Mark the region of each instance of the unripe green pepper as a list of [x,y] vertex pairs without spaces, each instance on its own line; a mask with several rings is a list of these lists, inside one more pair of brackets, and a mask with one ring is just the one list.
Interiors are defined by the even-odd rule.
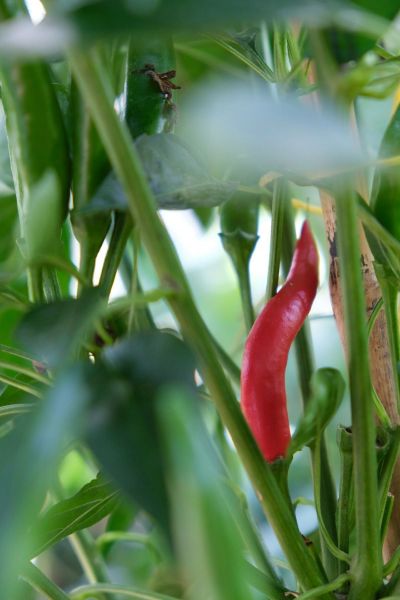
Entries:
[[[4,61],[0,62],[0,74],[1,96],[6,117],[6,124],[13,172],[20,214],[24,214],[30,189],[41,180],[47,171],[52,170],[58,178],[62,205],[60,213],[66,216],[68,207],[70,168],[67,138],[61,112],[50,76],[48,66],[40,60],[30,62]],[[8,20],[13,16],[4,0],[0,0],[0,21]]]
[[132,40],[129,47],[127,81],[127,87],[126,122],[131,134],[134,139],[145,133],[151,135],[160,131],[161,118],[174,111],[174,106],[169,95],[175,85],[172,81],[175,75],[174,67],[175,63],[173,47],[171,42],[155,40],[140,46]]

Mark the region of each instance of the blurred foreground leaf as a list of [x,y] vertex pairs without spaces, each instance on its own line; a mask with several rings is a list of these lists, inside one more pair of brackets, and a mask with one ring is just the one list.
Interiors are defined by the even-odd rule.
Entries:
[[[247,575],[248,571],[243,560],[244,550],[243,543],[232,516],[233,505],[224,482],[224,475],[219,458],[210,441],[192,397],[179,388],[171,388],[160,395],[159,416],[167,459],[168,471],[168,489],[172,506],[173,527],[177,548],[187,585],[188,599],[195,600],[210,598],[214,600],[250,600],[256,597],[255,592],[250,586]],[[241,519],[240,514],[235,514],[235,520]]]
[[383,17],[376,23],[372,21],[370,15],[348,0],[283,0],[279,2],[272,0],[207,0],[199,3],[194,0],[118,0],[111,2],[107,0],[86,0],[70,2],[62,0],[52,3],[51,12],[39,25],[34,25],[27,19],[21,18],[0,27],[0,54],[8,56],[15,55],[32,57],[32,55],[53,55],[76,43],[89,43],[108,36],[115,36],[119,34],[132,34],[137,39],[148,39],[149,35],[169,36],[173,33],[207,31],[219,31],[223,28],[264,21],[269,22],[278,19],[297,19],[316,28],[335,24],[345,29],[361,31],[375,40],[383,35],[389,24]]
[[93,386],[91,410],[86,438],[89,445],[104,470],[130,498],[153,516],[165,530],[169,531],[169,512],[165,482],[163,455],[155,413],[155,399],[160,389],[169,384],[179,384],[186,387],[194,387],[194,373],[195,363],[187,346],[175,336],[159,332],[146,332],[106,350],[102,362],[93,366],[88,373]]
[[200,154],[206,157],[209,164],[223,172],[227,169],[235,173],[235,178],[257,181],[264,173],[272,171],[283,172],[300,176],[310,176],[355,168],[366,159],[355,141],[348,124],[334,109],[326,107],[319,109],[303,103],[294,96],[287,96],[278,103],[265,91],[255,91],[243,85],[219,84],[197,92],[193,97],[182,125],[187,136]]
[[99,289],[91,289],[86,291],[77,299],[69,299],[55,302],[33,308],[30,312],[25,315],[17,329],[16,336],[27,351],[51,368],[66,364],[82,342],[85,337],[92,329],[96,320],[99,316],[102,303],[101,295]]
[[34,535],[28,535],[28,531],[44,500],[46,492],[56,474],[59,461],[72,435],[78,435],[82,414],[90,396],[90,391],[85,387],[81,367],[75,367],[62,378],[34,413],[18,418],[12,432],[4,437],[0,437],[0,452],[3,459],[0,463],[0,579],[3,598],[16,598],[13,594],[21,568],[26,560],[30,557],[35,546]]
[[[223,182],[211,177],[207,169],[193,154],[189,147],[175,135],[163,133],[149,136],[145,135],[140,136],[135,144],[141,159],[147,178],[156,200],[158,207],[162,209],[182,209],[217,206],[230,198],[234,191],[236,185]],[[86,207],[85,212],[108,212],[114,210],[127,210],[127,201],[121,185],[114,174],[110,174],[97,191],[91,203]]]

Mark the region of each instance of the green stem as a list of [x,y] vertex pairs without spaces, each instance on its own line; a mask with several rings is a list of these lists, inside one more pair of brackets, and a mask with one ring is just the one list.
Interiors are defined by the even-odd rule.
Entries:
[[115,215],[114,225],[109,245],[103,267],[99,284],[105,296],[109,296],[126,246],[132,227],[132,223],[130,217],[122,213],[117,212]]
[[356,530],[355,561],[352,570],[354,578],[350,591],[349,600],[372,600],[380,584],[382,575],[382,562],[379,531],[377,468],[375,441],[376,436],[372,400],[372,388],[369,369],[368,343],[365,299],[360,264],[360,254],[356,199],[349,186],[339,191],[336,197],[336,206],[338,247],[343,295],[346,339],[348,351],[348,364],[350,385],[352,420]]
[[90,583],[105,582],[109,581],[105,565],[102,558],[90,533],[85,530],[81,530],[69,536],[70,542],[78,558],[84,572]]
[[[352,481],[353,471],[352,440],[351,434],[344,428],[339,428],[338,443],[340,451],[341,461],[341,465],[339,491],[339,498],[337,510],[337,518],[338,546],[342,551],[347,553],[349,549],[350,523],[351,502],[353,491]],[[339,571],[344,572],[348,567],[347,562],[341,561],[339,564]]]
[[[241,372],[240,368],[231,357],[219,343],[214,337],[213,340],[213,344],[216,352],[224,368],[236,384],[240,385]],[[210,337],[213,335],[209,332]]]
[[202,375],[224,423],[230,433],[266,514],[293,569],[303,589],[307,590],[323,583],[315,561],[309,556],[293,515],[283,499],[270,467],[265,463],[244,419],[232,389],[217,358],[213,344],[193,300],[180,262],[166,230],[157,214],[155,202],[141,166],[139,158],[125,126],[119,119],[113,108],[113,97],[110,84],[99,62],[91,56],[90,52],[74,50],[69,53],[71,67],[97,127],[112,164],[124,188],[133,219],[140,229],[142,238],[156,269],[162,286],[167,285],[177,290],[177,295],[167,300],[181,327],[184,336],[193,346],[199,358]]
[[87,598],[92,598],[100,593],[115,594],[139,600],[177,600],[169,596],[143,590],[137,590],[120,585],[112,584],[95,584],[93,585],[88,585],[77,588],[70,593],[71,598],[78,600],[83,600]]
[[275,295],[278,288],[280,264],[282,245],[283,229],[285,209],[285,204],[288,200],[287,193],[287,184],[283,179],[278,179],[274,184],[272,204],[272,212],[271,216],[272,220],[270,240],[270,245],[266,299],[267,301]]
[[88,246],[88,244],[83,244],[83,242],[80,246],[79,275],[78,284],[78,288],[77,292],[78,296],[82,293],[83,289],[87,286],[91,286],[95,269],[96,263],[97,254],[94,254]]
[[31,587],[51,600],[71,600],[69,595],[68,595],[54,583],[40,570],[32,563],[29,563],[25,568],[21,576]]
[[400,357],[399,325],[397,311],[398,286],[398,282],[393,280],[393,278],[385,267],[375,262],[374,267],[382,294],[386,319],[386,329],[389,340],[394,385],[396,397],[396,405],[398,410],[400,410],[400,391],[398,369]]
[[28,292],[29,300],[34,303],[44,303],[45,299],[44,297],[43,282],[43,276],[42,269],[39,267],[30,266],[27,268]]
[[346,583],[351,580],[351,576],[348,574],[343,574],[331,582],[320,587],[305,593],[298,596],[297,600],[317,600],[321,598],[322,594],[329,592],[334,591],[342,587]]
[[[380,528],[380,535],[381,543],[383,544],[386,537],[388,528],[393,511],[394,503],[394,496],[390,493],[388,493],[384,507],[382,513],[381,523]],[[385,575],[385,570],[384,573]]]
[[253,303],[252,298],[250,278],[249,268],[249,264],[248,260],[243,260],[243,264],[241,268],[236,269],[238,280],[241,298],[243,313],[245,324],[247,331],[251,329],[255,320],[255,315]]

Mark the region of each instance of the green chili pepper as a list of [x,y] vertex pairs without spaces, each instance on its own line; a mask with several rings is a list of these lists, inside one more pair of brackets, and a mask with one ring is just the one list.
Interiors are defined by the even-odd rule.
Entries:
[[133,138],[135,139],[144,133],[150,135],[156,133],[160,130],[160,122],[163,116],[174,111],[174,107],[171,97],[171,91],[175,86],[172,81],[175,76],[173,47],[171,42],[163,42],[155,40],[143,46],[138,46],[132,40],[129,47],[128,64],[127,89],[126,122]]
[[[69,160],[67,139],[61,112],[50,76],[48,66],[43,62],[37,60],[27,63],[1,61],[0,66],[1,95],[4,108],[12,165],[20,212],[24,213],[28,194],[31,187],[39,181],[48,170],[53,170],[59,180],[62,202],[62,214],[66,216],[69,197]],[[7,6],[5,0],[0,0],[0,20],[7,20],[13,16]]]
[[[37,60],[26,63],[12,60],[8,61],[0,61],[0,75],[1,97],[5,114],[12,169],[17,200],[22,240],[26,243],[25,227],[26,217],[31,211],[35,195],[34,190],[48,178],[49,172],[56,177],[57,198],[55,200],[56,206],[52,206],[53,214],[58,216],[53,223],[55,236],[61,237],[62,220],[67,216],[69,197],[70,166],[67,137],[61,111],[50,75],[49,67],[42,61]],[[39,266],[28,265],[28,286],[31,299],[36,301],[44,299],[42,280],[44,275],[48,285],[48,298],[58,295],[58,285],[54,273]],[[0,0],[0,21],[11,19],[14,15],[5,0]],[[29,260],[29,248],[25,255]]]

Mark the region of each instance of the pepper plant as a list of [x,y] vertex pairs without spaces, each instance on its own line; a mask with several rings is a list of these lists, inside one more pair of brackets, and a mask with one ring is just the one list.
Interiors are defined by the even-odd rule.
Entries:
[[[400,279],[400,146],[398,5],[395,1],[237,0],[160,0],[156,2],[91,0],[32,2],[0,0],[0,355],[0,577],[2,597],[11,600],[109,598],[219,600],[400,599],[399,340],[397,302]],[[209,317],[211,300],[185,266],[185,250],[178,255],[166,212],[179,210],[219,241],[225,268],[233,268],[239,309],[227,326],[235,335],[224,337]],[[317,369],[307,316],[317,291],[319,253],[320,283],[329,278],[330,297],[347,367],[342,375],[331,363]],[[379,149],[371,146],[364,115],[367,98],[381,120]],[[269,250],[262,259],[263,293],[251,273],[253,252],[268,234]],[[308,498],[297,498],[291,481],[308,453]],[[285,390],[286,363],[292,345],[297,365],[296,382]],[[315,526],[310,530],[297,511],[303,503],[312,506]],[[342,411],[335,441],[331,425],[345,394]],[[297,242],[295,226],[307,218]],[[272,529],[280,546],[270,546]],[[226,306],[219,320],[230,318]]]

